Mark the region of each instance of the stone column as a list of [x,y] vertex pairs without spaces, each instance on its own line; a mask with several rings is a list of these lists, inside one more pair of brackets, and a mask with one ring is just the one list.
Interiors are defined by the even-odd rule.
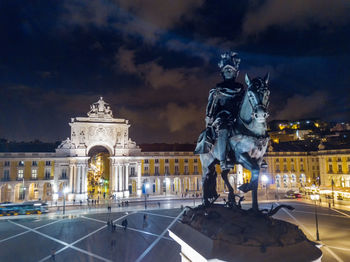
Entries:
[[116,163],[113,163],[113,182],[114,180],[113,187],[113,193],[116,193],[118,190],[118,167]]
[[121,192],[123,191],[123,165],[121,164],[120,163],[118,167],[119,169],[119,175],[118,173],[119,177],[119,187],[118,191]]
[[82,166],[82,184],[81,193],[83,194],[87,194],[87,188],[88,185],[87,176],[88,165],[86,161]]
[[73,171],[74,173],[74,168],[73,164],[70,164],[69,167],[69,183],[70,193],[74,193],[74,175]]
[[142,192],[141,186],[142,188],[141,179],[141,163],[137,163],[137,196],[141,196]]
[[76,169],[76,181],[75,192],[76,194],[80,194],[80,182],[81,178],[80,180],[81,176],[81,165],[79,164],[77,164]]
[[129,197],[129,185],[128,187],[129,183],[129,163],[126,163],[125,165],[125,169],[124,184],[124,197]]

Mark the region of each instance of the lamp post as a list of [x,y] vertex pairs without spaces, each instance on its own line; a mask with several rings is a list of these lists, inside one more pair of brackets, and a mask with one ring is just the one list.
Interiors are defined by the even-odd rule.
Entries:
[[147,209],[147,193],[150,186],[150,185],[148,182],[144,184],[144,189],[145,203],[145,209]]
[[314,194],[310,196],[312,201],[313,199],[315,202],[314,201],[315,205],[315,214],[316,230],[316,237],[317,241],[320,241],[319,237],[318,222],[317,207],[317,201],[318,201],[320,196],[318,194]]
[[64,195],[63,196],[63,216],[65,213],[65,201],[66,195],[69,191],[69,188],[67,187],[65,187],[63,191]]
[[267,189],[268,178],[265,174],[261,176],[261,180],[263,185],[265,185],[265,190],[266,200],[268,200]]
[[334,197],[334,182],[333,177],[331,181],[332,191],[332,202],[333,208],[335,206]]

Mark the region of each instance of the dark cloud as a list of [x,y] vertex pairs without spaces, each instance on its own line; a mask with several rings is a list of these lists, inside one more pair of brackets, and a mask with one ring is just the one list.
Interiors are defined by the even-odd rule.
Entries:
[[350,83],[350,30],[349,5],[347,1],[300,1],[261,0],[257,1],[213,1],[191,0],[187,1],[157,0],[146,1],[104,0],[85,1],[79,0],[54,2],[37,0],[30,3],[19,1],[5,1],[0,4],[0,94],[0,109],[4,112],[0,117],[0,137],[19,140],[25,140],[37,138],[48,141],[66,138],[69,134],[69,118],[77,116],[85,116],[90,104],[102,96],[111,104],[115,116],[129,119],[131,124],[130,134],[137,143],[148,142],[194,142],[204,125],[203,119],[209,89],[221,80],[217,65],[217,57],[223,50],[234,49],[242,57],[241,70],[238,80],[243,83],[245,72],[252,77],[263,76],[270,72],[271,106],[271,119],[288,118],[320,117],[329,120],[350,120],[348,87]]

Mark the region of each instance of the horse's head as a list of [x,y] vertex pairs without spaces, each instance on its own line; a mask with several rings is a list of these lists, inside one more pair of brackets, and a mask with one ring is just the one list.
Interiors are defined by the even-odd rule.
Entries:
[[263,78],[258,77],[251,80],[246,73],[245,80],[248,87],[247,92],[247,97],[252,108],[252,112],[251,115],[252,119],[260,123],[266,122],[266,120],[269,115],[267,110],[269,102],[269,96],[270,92],[268,89],[269,73]]

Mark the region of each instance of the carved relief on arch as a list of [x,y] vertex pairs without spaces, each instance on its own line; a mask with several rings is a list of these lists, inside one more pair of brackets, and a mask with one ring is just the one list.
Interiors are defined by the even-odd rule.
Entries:
[[106,129],[101,126],[99,126],[96,130],[95,132],[97,140],[101,141],[105,141],[106,139]]
[[89,136],[92,137],[95,135],[96,128],[91,126],[89,128]]

